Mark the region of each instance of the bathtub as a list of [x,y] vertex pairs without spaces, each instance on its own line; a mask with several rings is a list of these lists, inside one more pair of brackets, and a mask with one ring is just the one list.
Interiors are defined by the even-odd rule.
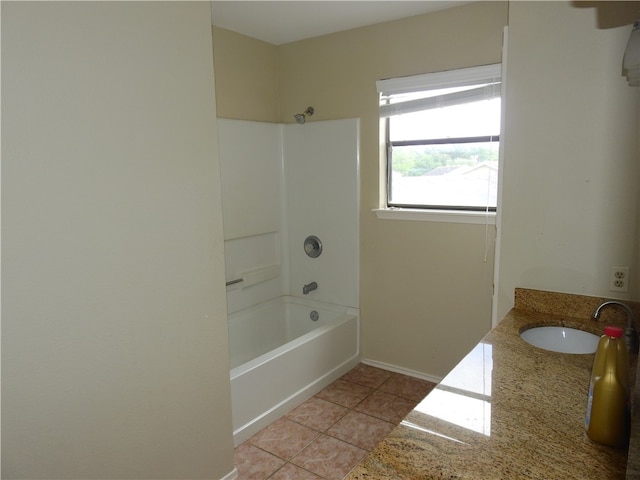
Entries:
[[359,358],[359,317],[357,309],[338,306],[291,297],[281,297],[229,315],[229,336],[231,371],[232,416],[235,446],[240,444],[258,431],[313,395],[358,364]]

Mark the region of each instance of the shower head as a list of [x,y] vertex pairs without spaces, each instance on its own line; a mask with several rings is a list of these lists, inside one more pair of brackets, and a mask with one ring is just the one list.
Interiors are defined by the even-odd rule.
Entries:
[[314,108],[312,107],[308,107],[303,113],[295,114],[294,117],[297,123],[300,124],[304,124],[307,116],[312,116],[314,113]]

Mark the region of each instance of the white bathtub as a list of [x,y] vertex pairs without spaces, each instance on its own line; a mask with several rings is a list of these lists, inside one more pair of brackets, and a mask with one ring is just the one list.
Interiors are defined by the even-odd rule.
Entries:
[[[229,315],[229,337],[231,364],[231,386],[234,439],[235,445],[239,444],[264,427],[313,395],[355,366],[359,360],[358,310],[290,297],[282,297]],[[312,310],[317,312],[319,318],[315,321],[310,318]]]

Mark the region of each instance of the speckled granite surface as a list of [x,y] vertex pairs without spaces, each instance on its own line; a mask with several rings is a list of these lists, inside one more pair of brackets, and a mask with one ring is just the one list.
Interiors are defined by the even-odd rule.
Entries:
[[371,453],[347,476],[345,480],[384,479],[394,480],[461,479],[485,480],[540,479],[587,480],[624,479],[627,471],[627,449],[614,449],[594,443],[586,436],[583,424],[593,355],[575,355],[555,353],[536,348],[524,342],[518,334],[521,330],[533,325],[558,324],[579,328],[601,335],[605,324],[625,324],[625,317],[612,312],[604,322],[596,322],[588,318],[601,299],[519,289],[516,293],[516,306]]

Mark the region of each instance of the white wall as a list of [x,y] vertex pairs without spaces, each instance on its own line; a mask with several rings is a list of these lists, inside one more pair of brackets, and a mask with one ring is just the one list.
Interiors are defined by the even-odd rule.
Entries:
[[[358,168],[359,122],[353,119],[288,125],[221,119],[219,123],[227,282],[242,277],[246,281],[227,287],[228,313],[283,295],[292,295],[357,308],[359,304],[358,275]],[[323,243],[324,250],[321,256],[313,259],[306,256],[303,249],[304,238],[316,234]],[[318,289],[304,296],[301,288],[312,281],[318,282]],[[255,283],[247,280],[265,274],[264,280]]]
[[[638,140],[640,103],[640,89],[629,87],[621,73],[622,55],[632,27],[597,29],[596,8],[574,8],[570,2],[510,2],[506,108],[506,125],[500,262],[497,318],[501,319],[513,304],[513,288],[521,287],[625,299],[638,299],[640,290],[638,283],[638,183],[640,163]],[[630,293],[622,294],[609,291],[609,272],[612,265],[631,267],[633,275]]]
[[221,478],[233,470],[222,225],[219,188],[209,4],[203,2],[2,2],[2,478]]
[[282,153],[281,128],[278,124],[220,119],[219,124],[221,175],[224,179],[222,186],[223,201],[224,233],[225,240],[275,232],[281,229],[281,215],[280,194],[282,187]]
[[[222,185],[222,201],[225,237],[226,282],[243,278],[247,280],[227,287],[227,304],[229,313],[281,296],[288,290],[288,259],[286,254],[283,218],[283,158],[281,125],[270,123],[219,119],[220,154]],[[257,283],[249,282],[249,275],[262,276]]]
[[[358,308],[359,304],[358,272],[359,260],[358,256],[359,248],[358,224],[359,194],[358,160],[359,156],[359,121],[355,119],[318,122],[310,121],[303,125],[294,124],[286,125],[284,139],[287,219],[289,235],[289,254],[291,261],[291,295],[302,296],[303,285],[316,281],[318,289],[303,296],[316,300]],[[310,235],[316,235],[322,242],[323,252],[318,258],[311,258],[306,255],[303,248],[305,238]]]

